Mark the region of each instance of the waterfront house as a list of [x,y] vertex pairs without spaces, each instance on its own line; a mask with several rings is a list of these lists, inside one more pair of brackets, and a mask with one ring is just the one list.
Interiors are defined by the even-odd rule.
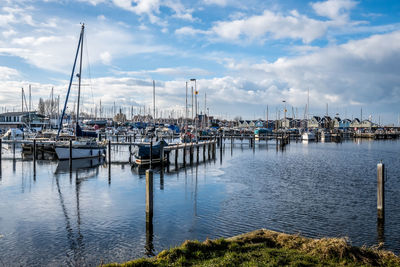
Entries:
[[340,117],[336,117],[332,120],[333,128],[338,129],[340,127],[340,123],[341,121]]
[[35,111],[31,112],[8,112],[0,114],[0,129],[19,128],[28,128],[31,124],[31,128],[38,130],[41,130],[49,126],[49,120],[43,115],[39,114]]
[[374,128],[378,126],[372,122],[368,120],[364,120],[360,123],[360,127],[363,128]]
[[248,127],[248,123],[244,120],[239,120],[238,123],[238,127],[241,128],[247,128]]
[[321,118],[318,116],[314,116],[309,120],[308,121],[307,127],[310,128],[320,128],[321,126]]
[[284,128],[292,128],[293,126],[293,120],[294,119],[290,118],[286,117],[288,118],[283,118],[281,121],[281,127]]
[[331,117],[329,116],[325,116],[321,118],[320,123],[320,127],[322,128],[329,129],[333,127],[333,123]]
[[350,124],[350,128],[354,128],[352,129],[356,130],[361,127],[361,124],[359,119],[358,118],[354,118],[351,122]]
[[347,119],[344,119],[340,121],[339,124],[339,129],[346,130],[349,128],[350,128],[351,120]]
[[257,120],[255,123],[255,127],[262,128],[264,128],[266,124],[263,120]]

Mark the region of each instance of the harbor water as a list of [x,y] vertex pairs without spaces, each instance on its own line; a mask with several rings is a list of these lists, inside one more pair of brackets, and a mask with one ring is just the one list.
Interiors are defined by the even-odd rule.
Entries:
[[[128,161],[127,147],[119,147],[112,156],[116,163],[111,165],[110,173],[106,163],[96,160],[75,161],[70,173],[68,160],[63,162],[38,160],[35,175],[33,169],[33,161],[20,159],[12,160],[12,150],[3,150],[0,184],[0,266],[92,266],[104,263],[127,261],[139,257],[148,257],[190,239],[204,240],[210,238],[228,237],[261,228],[291,233],[297,233],[309,237],[348,237],[352,245],[374,246],[384,241],[384,248],[400,254],[400,163],[399,159],[400,141],[347,141],[340,143],[300,143],[292,142],[282,150],[275,147],[275,143],[257,142],[254,148],[250,148],[247,142],[237,140],[233,146],[227,141],[222,150],[217,148],[215,158],[196,164],[196,156],[192,165],[188,164],[175,171],[172,156],[170,172],[154,169],[154,213],[151,222],[146,223],[145,204],[145,172],[120,161]],[[377,223],[377,165],[381,160],[386,164],[385,222]]]

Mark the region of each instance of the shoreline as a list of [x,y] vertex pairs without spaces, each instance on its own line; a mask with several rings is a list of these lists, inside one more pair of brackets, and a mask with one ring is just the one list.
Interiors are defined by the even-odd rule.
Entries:
[[266,265],[277,266],[284,265],[307,266],[361,266],[400,266],[400,258],[390,251],[380,249],[381,245],[373,247],[360,247],[352,246],[347,237],[339,238],[324,238],[316,239],[304,237],[297,234],[287,234],[265,229],[260,229],[254,231],[231,237],[212,240],[207,239],[203,242],[187,240],[180,246],[164,250],[154,257],[150,258],[141,258],[121,263],[113,263],[102,265],[111,267],[120,266],[222,266],[230,265],[233,266],[243,265],[247,266],[256,265]]

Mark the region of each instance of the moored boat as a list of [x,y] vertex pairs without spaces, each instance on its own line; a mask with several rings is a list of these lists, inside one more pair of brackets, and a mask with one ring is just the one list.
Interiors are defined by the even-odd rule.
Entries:
[[301,139],[307,141],[311,141],[315,140],[316,136],[315,138],[315,133],[310,131],[306,132],[304,132],[301,137],[303,138]]
[[139,144],[134,147],[132,153],[135,158],[135,162],[133,162],[137,165],[146,165],[150,164],[150,155],[152,155],[151,158],[152,164],[159,163],[161,162],[161,153],[163,153],[163,148],[169,145],[163,140],[162,140],[152,145],[151,150],[150,148],[151,144]]

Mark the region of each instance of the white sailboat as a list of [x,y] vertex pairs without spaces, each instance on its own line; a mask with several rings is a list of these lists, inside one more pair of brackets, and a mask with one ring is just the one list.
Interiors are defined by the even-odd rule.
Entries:
[[76,116],[75,134],[76,140],[72,141],[71,149],[69,142],[57,142],[55,146],[55,150],[57,155],[60,160],[69,159],[69,158],[76,159],[99,157],[105,156],[106,151],[106,147],[105,143],[97,142],[95,138],[97,137],[96,133],[92,132],[84,132],[79,125],[80,90],[81,84],[82,62],[83,49],[84,29],[84,23],[82,26],[79,40],[70,80],[69,86],[61,118],[60,117],[59,127],[57,135],[57,141],[59,138],[62,127],[62,124],[69,96],[75,69],[76,64],[79,52],[80,52],[80,60],[79,73],[77,74],[78,80],[78,96]]
[[308,132],[304,132],[302,135],[302,140],[308,141],[312,141],[315,140],[315,133],[311,131],[306,131]]
[[[307,125],[307,130],[301,134],[303,135],[301,136],[302,140],[307,141],[314,141],[316,138],[316,136],[314,132],[309,130]],[[309,119],[309,90],[308,88],[308,92],[307,107],[307,123],[308,125]]]

